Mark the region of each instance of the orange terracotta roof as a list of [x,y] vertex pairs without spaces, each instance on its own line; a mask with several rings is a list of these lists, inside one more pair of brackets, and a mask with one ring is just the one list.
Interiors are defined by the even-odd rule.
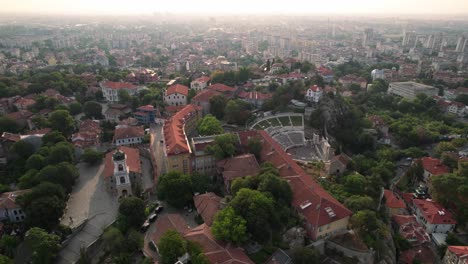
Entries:
[[176,93],[181,94],[187,96],[188,96],[188,92],[189,88],[187,86],[179,84],[176,84],[169,87],[166,92],[166,95],[171,95]]
[[33,116],[33,113],[27,110],[21,110],[19,111],[10,113],[6,115],[8,117],[15,120],[25,120]]
[[248,92],[242,91],[242,92],[238,94],[238,97],[243,99],[258,100],[265,100],[271,98],[272,96],[271,94],[259,93],[261,92],[254,91]]
[[386,201],[386,206],[389,208],[406,208],[406,206],[403,200],[399,199],[392,191],[388,190],[384,190],[384,194]]
[[430,242],[431,240],[429,235],[421,225],[416,221],[416,216],[412,215],[411,216],[407,215],[396,215],[391,218],[398,226],[400,235],[404,238],[410,241],[413,246],[415,246]]
[[231,158],[230,158],[217,162],[217,167],[223,171],[223,175],[224,181],[230,182],[235,179],[247,176],[257,175],[260,171],[259,165],[254,155],[252,154],[245,154]]
[[201,247],[203,252],[208,259],[210,263],[225,264],[253,264],[254,262],[248,258],[244,251],[240,248],[236,248],[229,246],[225,246],[216,241],[212,234],[210,228],[205,224],[203,224],[190,230],[184,237],[188,240],[198,243]]
[[453,219],[452,213],[446,210],[443,206],[436,202],[428,199],[427,200],[423,199],[413,199],[413,203],[415,206],[421,213],[428,223],[435,224],[451,224],[455,225],[457,223],[455,219]]
[[16,203],[16,198],[21,195],[30,191],[31,190],[19,190],[21,191],[6,192],[1,194],[0,197],[0,209],[12,209],[19,208],[21,207],[17,204]]
[[455,254],[458,257],[466,255],[468,255],[468,246],[448,246],[448,250]]
[[177,214],[164,214],[157,218],[155,225],[156,225],[155,232],[151,235],[151,239],[154,243],[158,244],[161,238],[164,234],[165,233],[170,230],[174,230],[183,235],[184,234],[189,231],[189,228],[185,220],[181,215]]
[[193,197],[195,206],[197,209],[198,214],[199,214],[207,225],[210,226],[212,225],[214,218],[216,214],[220,209],[220,205],[222,198],[211,192],[209,193],[208,193],[197,195]]
[[[117,149],[121,151],[126,154],[126,160],[127,166],[129,169],[129,171],[140,174],[142,172],[141,167],[139,150],[138,149],[122,146],[121,146]],[[104,177],[107,178],[111,177],[114,175],[114,171],[113,154],[118,150],[116,150],[106,154],[105,159]]]
[[143,126],[120,126],[122,127],[118,127],[115,129],[114,138],[114,142],[115,140],[124,139],[138,137],[143,137],[144,135],[144,130]]
[[441,160],[435,158],[429,157],[425,157],[421,158],[422,165],[424,169],[433,175],[439,175],[443,174],[450,173],[450,169],[446,165],[442,164]]
[[106,87],[104,88],[115,89],[137,89],[138,87],[131,83],[125,82],[117,82],[107,81],[103,83],[102,82],[102,86]]
[[185,121],[197,115],[202,110],[199,106],[191,105],[186,105],[183,109],[178,112],[169,120],[165,122],[163,130],[166,146],[166,151],[167,155],[176,155],[182,153],[188,153],[191,151],[185,135]]
[[210,98],[217,95],[220,95],[221,93],[215,90],[211,90],[207,89],[200,92],[190,100],[193,102],[209,102]]
[[236,88],[225,85],[223,84],[217,83],[209,86],[208,89],[215,90],[222,93],[232,93],[236,91]]
[[420,263],[425,264],[433,264],[435,259],[437,258],[434,253],[429,247],[423,246],[417,246],[405,251],[401,252],[398,263],[414,263],[413,261],[416,259],[420,261]]
[[201,77],[194,80],[194,81],[198,82],[205,83],[209,82],[211,79],[209,76],[203,76]]

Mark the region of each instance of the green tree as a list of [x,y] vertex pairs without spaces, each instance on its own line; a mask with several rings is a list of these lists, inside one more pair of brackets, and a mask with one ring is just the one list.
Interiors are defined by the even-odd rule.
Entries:
[[237,99],[238,100],[229,100],[226,106],[224,111],[225,115],[224,117],[227,122],[230,123],[234,123],[240,125],[245,125],[245,124],[250,117],[251,115],[250,109],[251,105],[241,100]]
[[197,91],[194,89],[189,89],[187,99],[190,104],[191,100],[191,99],[197,95]]
[[187,243],[181,236],[181,235],[174,230],[170,230],[163,234],[158,244],[158,248],[161,259],[161,264],[172,264],[176,262],[178,257],[182,256],[186,251]]
[[134,197],[126,197],[121,199],[119,207],[119,212],[121,219],[127,223],[130,227],[139,228],[145,219],[145,207],[144,202],[140,198]]
[[26,244],[30,247],[33,253],[32,256],[32,264],[44,264],[53,263],[54,259],[56,256],[60,248],[60,237],[54,234],[49,234],[44,230],[40,228],[32,228],[26,233],[25,240]]
[[118,90],[118,92],[119,102],[125,104],[131,101],[131,97],[128,92],[129,91],[123,90],[125,89],[122,89]]
[[47,161],[50,164],[56,164],[62,162],[68,162],[73,163],[74,161],[74,149],[73,145],[67,142],[61,142],[51,147],[50,148],[50,152]]
[[262,149],[262,144],[260,140],[252,137],[253,138],[249,138],[247,145],[248,151],[253,154],[254,154],[258,161],[260,158],[260,157]]
[[277,216],[274,209],[274,201],[261,192],[244,188],[240,190],[230,204],[236,213],[247,221],[247,229],[250,234],[252,234],[253,239],[261,243],[268,241],[271,236],[273,226],[278,224]]
[[238,141],[235,135],[233,134],[222,134],[224,135],[220,135],[215,138],[214,143],[206,148],[207,152],[208,153],[212,155],[217,159],[223,159],[228,157],[232,157],[236,152],[236,145]]
[[21,140],[16,142],[10,147],[10,151],[18,157],[18,158],[23,159],[28,159],[34,152],[34,146],[31,144],[23,140]]
[[374,209],[375,205],[373,199],[370,197],[365,195],[363,196],[358,195],[354,195],[346,199],[344,204],[346,207],[354,212],[367,209],[370,210]]
[[68,111],[64,110],[56,110],[49,115],[49,121],[52,129],[55,130],[59,131],[63,134],[69,136],[75,127],[75,123],[73,118]]
[[81,104],[77,102],[74,102],[69,105],[69,110],[71,115],[76,115],[81,113],[82,111],[82,106]]
[[12,260],[8,257],[0,254],[0,263],[3,264],[13,264],[13,260]]
[[110,226],[112,227],[107,228],[103,234],[102,238],[105,246],[107,250],[113,254],[116,254],[126,250],[125,245],[125,238],[122,233],[118,228],[114,227]]
[[210,113],[214,116],[219,120],[223,118],[225,113],[224,110],[226,103],[226,98],[222,95],[216,95],[212,97],[211,97],[209,101],[210,103]]
[[42,141],[43,146],[52,146],[60,142],[64,142],[68,141],[66,139],[61,132],[57,131],[53,131],[49,133],[48,133],[43,136]]
[[31,226],[39,227],[50,230],[57,225],[65,207],[65,201],[66,197],[63,188],[59,185],[47,182],[44,182],[35,187],[30,191],[18,197],[17,201],[26,214],[26,225]]
[[82,161],[83,161],[91,165],[93,165],[101,162],[103,158],[103,154],[102,153],[89,148],[87,149],[85,149],[85,150],[81,157]]
[[0,119],[0,133],[7,132],[15,133],[19,131],[19,129],[18,125],[14,120],[10,118],[5,116],[1,116]]
[[212,227],[212,232],[216,239],[224,241],[233,243],[237,245],[241,245],[243,243],[248,239],[246,225],[247,223],[245,219],[238,215],[236,213],[232,207],[227,207],[217,213],[214,220]]
[[39,170],[43,168],[46,164],[45,158],[42,155],[38,154],[33,154],[27,159],[26,164],[26,169],[34,169]]
[[316,264],[321,263],[320,260],[320,254],[316,249],[303,247],[299,247],[292,250],[292,258],[294,263],[297,264]]
[[222,127],[221,122],[213,116],[209,114],[199,121],[197,129],[200,135],[205,136],[222,134],[224,131]]
[[237,78],[239,83],[244,83],[249,80],[251,73],[249,68],[247,67],[240,67],[239,69]]
[[83,107],[83,111],[86,116],[87,117],[93,119],[101,119],[102,117],[102,105],[95,101],[89,101],[85,103]]
[[158,197],[163,200],[165,200],[171,205],[178,208],[181,208],[186,205],[191,201],[193,196],[190,176],[175,171],[171,171],[164,175],[159,178],[159,182],[157,188]]
[[365,187],[366,189],[367,182],[365,177],[358,173],[348,175],[345,180],[345,187],[347,191],[353,194],[361,194],[365,192]]
[[125,245],[126,245],[126,247],[129,252],[133,252],[139,249],[143,248],[144,242],[144,238],[142,234],[134,229],[131,229],[128,233]]
[[[9,236],[11,235],[4,234],[0,240],[0,252],[4,255],[8,257],[13,258],[15,257],[16,250],[20,242],[18,237],[14,236]],[[2,263],[1,260],[0,263]]]
[[350,222],[353,228],[354,229],[361,233],[370,233],[374,231],[378,228],[378,219],[376,213],[373,211],[367,210],[363,210],[356,213],[351,217]]

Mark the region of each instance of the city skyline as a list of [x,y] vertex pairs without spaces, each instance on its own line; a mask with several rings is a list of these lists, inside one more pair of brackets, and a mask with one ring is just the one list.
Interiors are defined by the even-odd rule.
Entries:
[[461,0],[450,0],[446,1],[434,0],[425,1],[421,0],[408,1],[402,0],[392,0],[373,1],[369,0],[351,1],[341,0],[319,1],[312,1],[292,0],[287,2],[276,0],[270,1],[260,0],[256,1],[240,0],[233,4],[222,3],[212,0],[202,0],[198,1],[178,0],[164,2],[144,0],[130,1],[123,0],[107,1],[96,1],[86,0],[80,1],[58,0],[46,0],[42,1],[28,0],[18,0],[18,1],[2,3],[2,13],[25,14],[52,14],[103,15],[123,15],[150,14],[156,12],[189,13],[199,14],[203,13],[218,14],[296,14],[360,14],[374,15],[387,14],[436,14],[440,15],[455,14],[468,14],[468,2]]

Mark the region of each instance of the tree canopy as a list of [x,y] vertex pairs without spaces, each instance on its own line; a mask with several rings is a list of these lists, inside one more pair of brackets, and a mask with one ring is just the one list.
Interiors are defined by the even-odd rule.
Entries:
[[159,253],[161,257],[161,264],[172,264],[176,262],[178,257],[182,256],[186,252],[187,248],[187,243],[181,236],[181,235],[174,230],[170,230],[163,234],[158,244]]
[[164,175],[160,176],[159,181],[157,188],[158,197],[163,200],[167,201],[171,205],[178,208],[181,208],[189,203],[192,199],[193,195],[191,187],[191,181],[190,176],[175,171],[171,171]]
[[60,237],[54,234],[49,234],[44,230],[40,228],[31,228],[27,233],[25,237],[25,242],[31,249],[33,253],[32,256],[32,264],[43,264],[52,263],[58,252],[60,248]]
[[239,245],[246,241],[248,239],[246,225],[247,223],[245,219],[238,215],[236,213],[232,207],[227,207],[217,213],[214,220],[212,227],[212,232],[216,239],[233,243]]
[[206,136],[222,134],[224,131],[222,127],[221,122],[212,115],[209,114],[199,121],[197,129],[200,135],[202,136]]
[[233,134],[221,134],[223,135],[216,136],[216,137],[213,144],[212,144],[206,148],[207,152],[214,156],[217,159],[223,159],[228,157],[232,157],[236,152],[236,146],[238,142],[238,141],[237,137]]

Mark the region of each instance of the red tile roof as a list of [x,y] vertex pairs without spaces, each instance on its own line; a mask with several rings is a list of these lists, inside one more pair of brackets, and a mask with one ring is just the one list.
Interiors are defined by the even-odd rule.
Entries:
[[312,86],[308,89],[314,91],[312,92],[317,92],[322,91],[322,88],[316,85],[314,85]]
[[433,251],[428,247],[424,246],[418,246],[402,252],[401,253],[399,257],[399,263],[414,263],[413,261],[416,259],[420,261],[423,264],[433,264],[435,258],[436,260],[437,256],[435,256]]
[[143,137],[144,135],[144,127],[142,126],[120,126],[115,129],[114,138],[114,143],[116,140],[123,139],[139,137]]
[[400,235],[404,238],[411,242],[412,245],[415,246],[430,242],[431,240],[429,235],[421,225],[416,221],[416,216],[412,215],[411,216],[407,215],[396,215],[391,218],[398,226]]
[[450,252],[454,253],[457,257],[465,256],[466,254],[468,257],[468,246],[448,246],[447,248]]
[[186,120],[188,120],[199,114],[201,108],[197,106],[191,104],[186,106],[178,112],[169,120],[165,122],[163,131],[166,145],[166,151],[167,155],[176,155],[182,153],[190,153],[190,148],[185,135],[185,126]]
[[190,230],[184,237],[188,240],[198,243],[201,247],[203,252],[208,259],[210,263],[223,264],[252,264],[255,263],[251,260],[249,258],[241,248],[235,248],[231,246],[226,246],[222,245],[215,240],[212,234],[210,228],[205,224],[203,224]]
[[217,95],[220,95],[221,93],[215,90],[211,90],[207,89],[200,92],[190,100],[193,102],[209,102],[210,98]]
[[457,223],[455,219],[453,219],[452,213],[446,210],[443,206],[436,202],[429,199],[425,200],[426,199],[413,199],[413,203],[418,210],[419,210],[428,223],[435,224],[451,224],[455,225]]
[[[121,146],[117,149],[121,151],[126,154],[126,163],[129,170],[130,171],[138,174],[142,172],[141,167],[139,151],[138,149],[122,146]],[[105,159],[104,177],[107,178],[111,177],[114,175],[114,171],[113,154],[118,151],[116,150],[106,154]]]
[[422,165],[424,169],[433,175],[439,175],[443,174],[450,173],[450,168],[443,164],[442,164],[441,160],[435,158],[429,157],[425,157],[421,158]]
[[16,203],[16,198],[21,195],[30,191],[31,190],[19,190],[21,191],[6,192],[1,194],[0,197],[0,209],[12,209],[19,208],[21,207],[17,204]]
[[154,111],[154,106],[150,105],[143,105],[145,106],[141,106],[136,109],[139,111]]
[[252,154],[246,154],[238,156],[231,158],[225,159],[217,162],[217,167],[222,171],[223,177],[225,182],[230,182],[235,179],[247,176],[257,175],[260,171],[259,165],[254,155]]
[[180,84],[176,84],[169,87],[166,92],[166,95],[171,95],[176,93],[181,94],[187,96],[188,96],[188,92],[189,88],[186,86]]
[[195,206],[197,209],[198,214],[201,216],[205,223],[209,226],[211,226],[213,222],[215,214],[220,210],[220,205],[222,198],[211,192],[209,193],[208,193],[197,195],[193,197]]
[[131,83],[125,82],[119,82],[105,81],[107,82],[103,82],[102,85],[103,87],[111,89],[137,89],[138,87]]
[[208,89],[215,90],[222,93],[232,93],[236,91],[236,88],[225,85],[224,84],[216,83],[217,84],[213,84],[209,86],[208,85]]
[[36,101],[32,99],[22,98],[22,97],[20,98],[13,103],[16,104],[23,106],[21,107],[28,106],[32,105],[36,103]]
[[207,83],[212,79],[208,76],[203,76],[201,77],[194,80],[194,81],[203,83]]
[[389,208],[406,208],[406,206],[403,200],[399,199],[392,191],[388,190],[384,190],[384,194],[386,201],[386,206]]
[[238,94],[238,97],[243,99],[258,100],[264,100],[268,99],[272,97],[272,95],[270,94],[261,93],[256,91],[252,91],[248,92],[243,91]]
[[27,110],[20,110],[20,111],[9,113],[6,116],[12,119],[17,120],[25,120],[33,116],[33,113]]
[[316,182],[295,162],[291,158],[276,141],[271,138],[265,131],[262,130],[257,132],[263,145],[261,156],[262,161],[269,162],[273,164],[279,171],[281,177],[289,181],[293,194],[293,206],[297,208],[298,212],[304,216],[307,222],[317,227],[325,225],[350,216],[352,212],[334,198],[327,192]]
[[181,215],[177,214],[164,214],[157,218],[155,225],[156,225],[155,232],[151,235],[151,239],[154,243],[158,244],[163,234],[170,230],[174,230],[183,235],[184,234],[189,231],[189,227],[184,219]]
[[21,140],[21,135],[8,132],[3,132],[2,137],[3,140],[14,142],[17,142]]

